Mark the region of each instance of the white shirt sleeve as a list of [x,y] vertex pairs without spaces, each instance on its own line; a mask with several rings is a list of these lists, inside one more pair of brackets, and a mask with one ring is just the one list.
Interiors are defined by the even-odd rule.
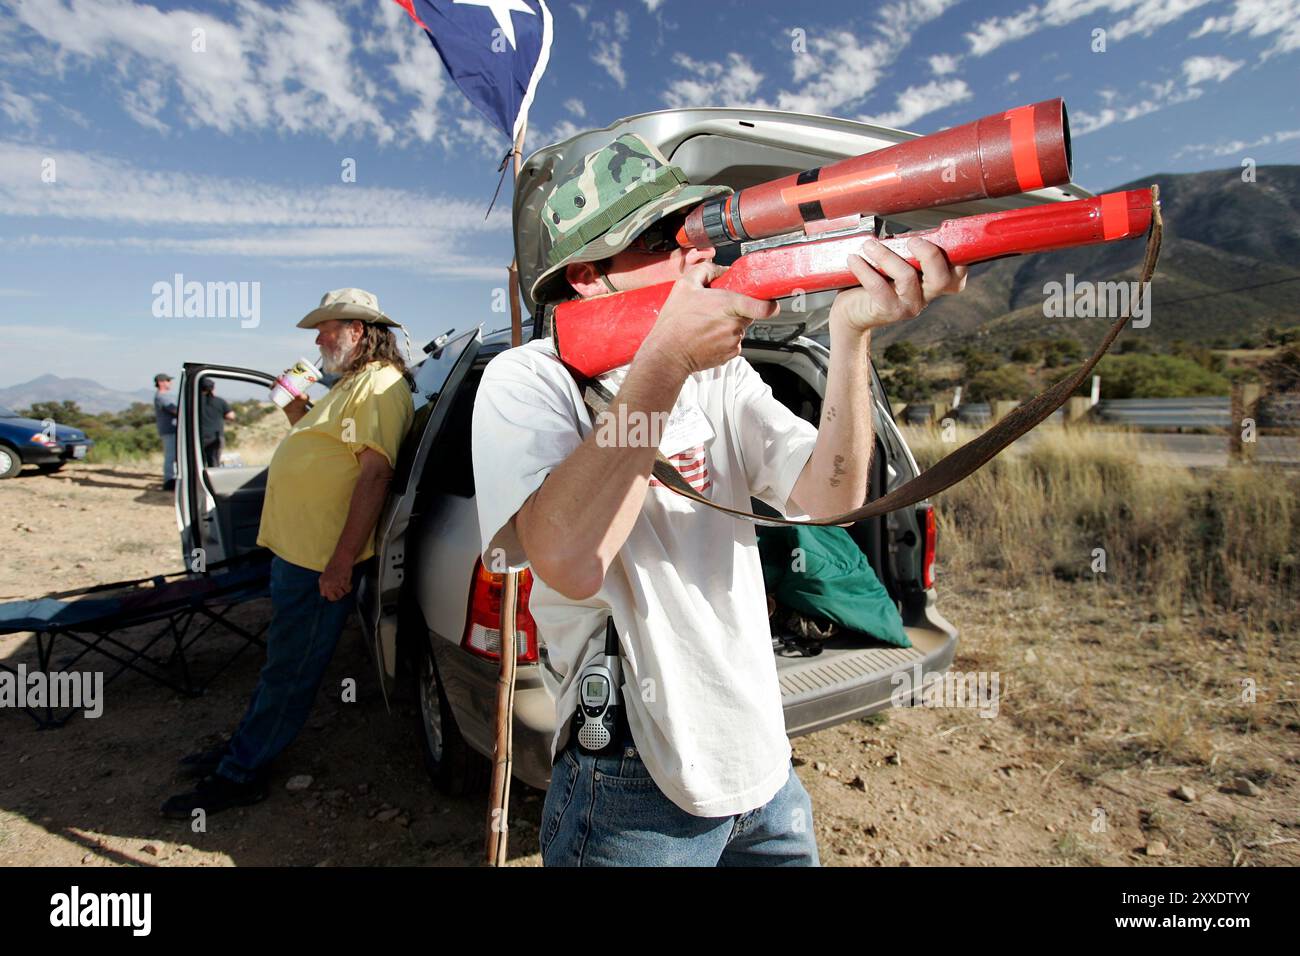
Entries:
[[817,428],[790,410],[774,397],[770,387],[743,357],[735,360],[735,388],[733,412],[742,461],[752,494],[788,518],[805,519],[811,517],[788,501],[793,488],[812,453],[818,434]]
[[[522,569],[529,566],[513,521],[518,510],[557,464],[565,460],[581,443],[582,437],[570,395],[563,381],[545,376],[527,359],[511,354],[520,350],[514,348],[494,358],[486,368],[476,395],[472,421],[472,460],[484,568],[497,573]],[[499,547],[503,555],[492,554]]]

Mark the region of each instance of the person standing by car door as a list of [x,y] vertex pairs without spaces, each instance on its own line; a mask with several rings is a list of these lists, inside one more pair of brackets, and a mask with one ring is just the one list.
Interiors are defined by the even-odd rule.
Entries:
[[196,789],[173,796],[161,806],[164,816],[187,820],[198,807],[209,814],[264,799],[268,766],[295,738],[306,721],[354,600],[354,591],[366,561],[374,555],[374,533],[403,440],[413,421],[413,402],[405,364],[391,329],[399,324],[380,311],[375,295],[360,289],[342,289],[325,294],[320,305],[297,324],[299,328],[316,329],[325,370],[340,376],[325,397],[309,409],[305,396],[290,402],[284,409],[293,426],[276,450],[270,464],[257,543],[271,550],[270,591],[272,614],[266,641],[267,658],[248,708],[233,736],[223,746],[187,756],[180,761],[186,772],[203,777]]
[[[741,338],[751,322],[775,316],[778,305],[707,286],[724,271],[710,262],[714,250],[681,249],[672,239],[686,209],[728,187],[693,185],[644,139],[626,134],[587,157],[573,174],[557,182],[543,208],[549,264],[531,288],[535,303],[594,296],[672,281],[673,289],[632,363],[601,378],[615,397],[603,422],[592,424],[578,387],[546,337],[499,354],[485,369],[474,407],[472,448],[484,567],[496,572],[531,566],[534,576],[529,608],[546,648],[541,675],[557,704],[552,776],[543,811],[540,840],[546,865],[817,865],[810,799],[793,770],[767,616],[764,584],[753,526],[679,497],[650,476],[657,447],[698,491],[721,505],[748,510],[753,495],[791,518],[834,515],[860,507],[866,495],[871,437],[870,328],[914,317],[934,297],[962,289],[967,270],[951,267],[935,245],[913,241],[923,274],[871,239],[848,264],[862,286],[839,294],[831,311],[831,360],[819,429],[785,409],[741,355]],[[610,617],[618,633],[626,727],[614,755],[591,756],[572,738],[580,671],[602,652]]]
[[235,420],[235,413],[227,401],[215,394],[215,382],[211,377],[203,378],[200,388],[200,432],[203,456],[205,466],[211,468],[220,466],[223,447],[225,422]]
[[172,376],[159,372],[154,378],[155,389],[154,402],[156,425],[163,447],[164,491],[172,491],[175,487],[176,444],[178,408],[175,395],[171,393]]

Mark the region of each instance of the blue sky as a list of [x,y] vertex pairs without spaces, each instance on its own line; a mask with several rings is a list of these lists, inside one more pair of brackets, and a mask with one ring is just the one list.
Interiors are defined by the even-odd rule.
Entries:
[[[432,45],[392,0],[195,0],[147,3],[135,0],[0,0],[0,387],[51,372],[133,390],[185,361],[211,361],[277,371],[300,355],[315,356],[310,334],[292,327],[325,290],[350,285],[368,288],[420,343],[452,327],[507,324],[490,306],[511,256],[507,198],[484,220],[506,141],[470,107],[444,75]],[[944,0],[707,3],[685,0],[555,3],[553,53],[531,114],[528,150],[631,113],[687,105],[753,105],[829,114],[928,132],[1028,102],[1063,95],[1072,115],[1076,182],[1096,192],[1148,174],[1298,161],[1300,154],[1300,0],[1015,0],[1003,3]],[[260,323],[244,328],[238,318],[156,318],[153,287],[178,273],[197,282],[260,282]],[[356,182],[342,182],[343,163],[355,160]],[[194,29],[204,29],[205,50],[192,50]],[[41,178],[52,158],[54,183]]]

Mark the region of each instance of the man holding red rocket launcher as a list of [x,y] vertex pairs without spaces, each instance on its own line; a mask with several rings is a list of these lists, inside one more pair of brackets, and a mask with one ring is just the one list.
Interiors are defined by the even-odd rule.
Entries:
[[[552,778],[543,814],[540,845],[547,865],[816,865],[810,802],[791,766],[753,526],[680,498],[650,476],[657,451],[670,458],[694,489],[717,505],[744,511],[754,495],[789,517],[826,518],[855,510],[864,502],[872,438],[869,362],[871,329],[915,317],[933,298],[962,290],[969,261],[1138,234],[1145,228],[1126,197],[1069,204],[1075,219],[1015,220],[1033,209],[951,221],[930,236],[881,241],[854,229],[854,218],[1014,193],[1069,181],[1069,157],[1063,105],[1057,99],[736,193],[723,186],[693,186],[647,142],[628,134],[587,157],[552,189],[542,213],[550,240],[548,266],[531,289],[538,307],[556,302],[548,336],[501,354],[486,368],[474,409],[473,450],[484,565],[495,571],[531,566],[535,576],[529,606],[548,651],[542,677],[557,705]],[[748,325],[776,315],[774,299],[794,292],[842,289],[830,312],[831,358],[819,429],[782,407],[740,354]],[[622,668],[622,710],[615,745],[593,755],[574,739],[581,670],[602,653],[611,618]],[[607,410],[621,421],[668,421],[660,444],[601,441],[578,386],[591,377],[617,393]],[[719,245],[755,242],[799,230],[794,242],[747,252],[728,270],[711,262]]]

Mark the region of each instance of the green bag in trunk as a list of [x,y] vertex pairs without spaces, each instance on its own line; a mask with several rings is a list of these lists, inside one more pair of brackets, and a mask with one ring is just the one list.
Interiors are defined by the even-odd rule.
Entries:
[[847,629],[863,632],[884,642],[904,648],[912,646],[897,608],[871,567],[865,555],[843,527],[832,526],[782,526],[756,528],[766,591],[781,605],[803,614],[821,616]]

